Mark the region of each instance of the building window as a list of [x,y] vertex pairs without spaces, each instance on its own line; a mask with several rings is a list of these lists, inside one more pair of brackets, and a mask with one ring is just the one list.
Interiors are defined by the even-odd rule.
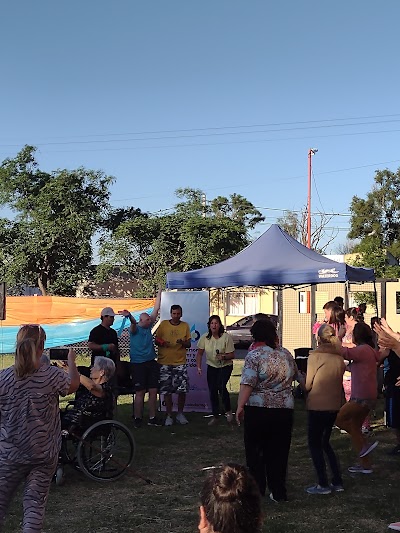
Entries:
[[396,314],[400,314],[400,292],[396,292]]
[[229,292],[227,300],[227,314],[235,316],[244,316],[251,315],[255,314],[259,312],[259,294],[255,292]]

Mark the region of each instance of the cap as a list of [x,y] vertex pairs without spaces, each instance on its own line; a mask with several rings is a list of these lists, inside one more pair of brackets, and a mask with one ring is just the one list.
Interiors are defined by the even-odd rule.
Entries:
[[101,312],[101,317],[108,316],[115,316],[115,314],[114,310],[110,307],[105,307]]

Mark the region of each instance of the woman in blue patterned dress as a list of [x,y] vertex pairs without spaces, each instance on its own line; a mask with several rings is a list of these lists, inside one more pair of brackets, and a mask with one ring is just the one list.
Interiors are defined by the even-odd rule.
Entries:
[[304,386],[304,378],[298,371],[294,359],[288,350],[279,346],[279,342],[275,327],[271,321],[258,321],[252,326],[251,331],[254,341],[258,343],[257,348],[249,352],[245,359],[241,380],[236,418],[239,425],[244,416],[244,438],[247,466],[258,484],[261,494],[265,495],[267,483],[270,493],[270,498],[275,501],[287,501],[286,481],[287,467],[292,433],[294,401],[292,390],[292,383],[295,378]]

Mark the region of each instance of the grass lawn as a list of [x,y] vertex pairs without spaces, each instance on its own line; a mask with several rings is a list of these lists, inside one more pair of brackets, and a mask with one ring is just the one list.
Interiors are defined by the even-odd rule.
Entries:
[[[132,430],[137,446],[137,451],[132,472],[114,483],[102,484],[91,481],[75,470],[66,468],[66,484],[60,488],[52,485],[48,503],[44,531],[50,533],[62,531],[73,533],[92,531],[98,533],[108,532],[139,533],[192,533],[197,531],[198,513],[198,494],[205,475],[203,468],[229,461],[244,463],[243,430],[235,425],[229,426],[223,418],[216,427],[207,428],[207,419],[202,414],[188,413],[190,425],[155,428],[145,426],[139,430]],[[266,498],[263,504],[265,518],[263,531],[271,533],[295,532],[299,533],[322,532],[385,532],[389,522],[400,520],[399,491],[399,473],[400,458],[388,456],[387,452],[394,446],[394,436],[382,424],[382,400],[373,423],[380,444],[374,453],[376,469],[372,475],[350,475],[346,468],[355,462],[349,437],[334,429],[332,440],[340,458],[344,474],[345,492],[326,496],[310,496],[305,493],[304,488],[316,482],[306,442],[306,414],[303,401],[296,400],[295,423],[289,464],[288,483],[289,502],[277,505]],[[8,533],[19,531],[22,513],[21,490],[13,500],[4,531]],[[122,397],[119,402],[117,418],[131,428],[131,397]],[[231,385],[233,401],[236,406],[242,362],[236,360]],[[154,483],[149,485],[135,475],[136,471]],[[3,360],[6,367],[11,363],[11,358]]]

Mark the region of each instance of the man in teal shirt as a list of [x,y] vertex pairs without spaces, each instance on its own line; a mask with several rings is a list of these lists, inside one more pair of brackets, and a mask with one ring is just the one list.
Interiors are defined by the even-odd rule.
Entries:
[[151,315],[144,313],[141,314],[138,323],[135,319],[126,309],[120,313],[129,318],[130,322],[130,356],[132,375],[135,390],[134,407],[134,427],[138,429],[142,426],[143,422],[144,397],[147,391],[149,395],[148,407],[149,409],[149,415],[148,426],[161,426],[162,422],[158,420],[156,416],[157,406],[157,397],[159,382],[159,366],[156,360],[156,356],[151,329],[156,320],[160,308],[161,298],[161,289],[159,289],[154,307]]

